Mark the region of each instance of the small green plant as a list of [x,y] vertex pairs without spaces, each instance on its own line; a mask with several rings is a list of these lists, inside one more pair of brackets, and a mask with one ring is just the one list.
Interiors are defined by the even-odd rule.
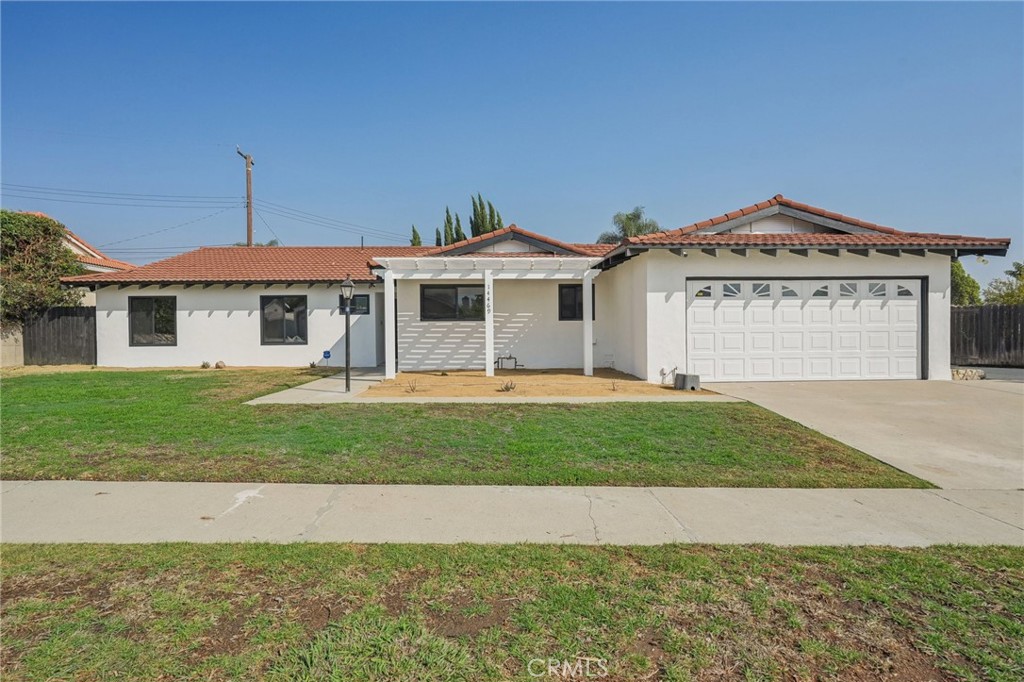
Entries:
[[200,366],[203,369],[209,369],[211,365],[210,366],[210,362],[206,361],[203,361]]
[[499,392],[512,392],[516,390],[516,383],[511,380],[507,380],[499,387]]
[[312,361],[310,362],[309,363],[309,367],[310,369],[314,369],[318,366],[316,361]]

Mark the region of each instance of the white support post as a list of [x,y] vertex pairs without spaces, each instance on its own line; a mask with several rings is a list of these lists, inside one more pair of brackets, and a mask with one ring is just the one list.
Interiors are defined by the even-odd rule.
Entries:
[[588,270],[583,277],[582,291],[583,305],[583,372],[585,376],[593,376],[594,371],[593,360],[593,281],[598,271],[594,270]]
[[385,379],[394,379],[396,375],[396,352],[397,324],[395,296],[396,292],[394,274],[390,269],[384,272],[384,317],[385,353]]
[[485,376],[494,376],[494,341],[493,318],[494,309],[493,288],[493,271],[489,269],[483,272],[484,289],[485,321]]

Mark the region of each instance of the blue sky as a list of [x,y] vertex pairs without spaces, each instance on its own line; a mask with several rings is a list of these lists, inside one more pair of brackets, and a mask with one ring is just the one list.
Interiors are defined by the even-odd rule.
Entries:
[[[780,194],[901,229],[1015,237],[1011,258],[1022,260],[1024,213],[1024,15],[1021,4],[807,4],[362,4],[348,3],[112,4],[4,3],[2,7],[2,168],[5,208],[45,211],[95,243],[126,259],[144,263],[179,247],[233,242],[244,238],[244,169],[234,145],[255,155],[255,198],[341,221],[333,230],[260,211],[285,244],[337,244],[401,242],[414,222],[427,240],[448,206],[467,217],[470,193],[483,192],[510,222],[569,241],[593,241],[617,212],[641,205],[666,228],[677,227]],[[14,196],[13,185],[125,194],[232,197],[182,208],[177,201],[153,201],[147,208],[78,203],[99,195]],[[1009,258],[982,265],[969,258],[964,265],[984,282],[1009,267]],[[130,238],[200,218],[198,222],[137,239]],[[257,240],[272,237],[257,217]]]

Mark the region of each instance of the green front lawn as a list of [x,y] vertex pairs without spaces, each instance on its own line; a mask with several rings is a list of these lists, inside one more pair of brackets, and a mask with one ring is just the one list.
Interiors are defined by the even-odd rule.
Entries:
[[6,680],[120,679],[412,681],[530,680],[531,659],[568,661],[571,668],[590,659],[592,674],[607,669],[609,680],[861,680],[1022,679],[1024,669],[1024,549],[944,547],[920,549],[669,546],[638,548],[529,546],[173,545],[16,545],[3,547],[0,675]]
[[925,487],[929,484],[771,412],[747,403],[632,403],[564,405],[243,405],[245,400],[317,378],[311,370],[94,371],[6,376],[0,393],[2,458],[0,473],[4,479],[50,479],[242,481],[332,483],[723,486],[764,487]]

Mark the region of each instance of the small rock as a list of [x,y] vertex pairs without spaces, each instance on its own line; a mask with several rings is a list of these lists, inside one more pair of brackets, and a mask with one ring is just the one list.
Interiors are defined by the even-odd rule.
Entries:
[[217,361],[215,365],[216,370],[217,369],[223,369],[227,366],[226,365],[223,361]]

